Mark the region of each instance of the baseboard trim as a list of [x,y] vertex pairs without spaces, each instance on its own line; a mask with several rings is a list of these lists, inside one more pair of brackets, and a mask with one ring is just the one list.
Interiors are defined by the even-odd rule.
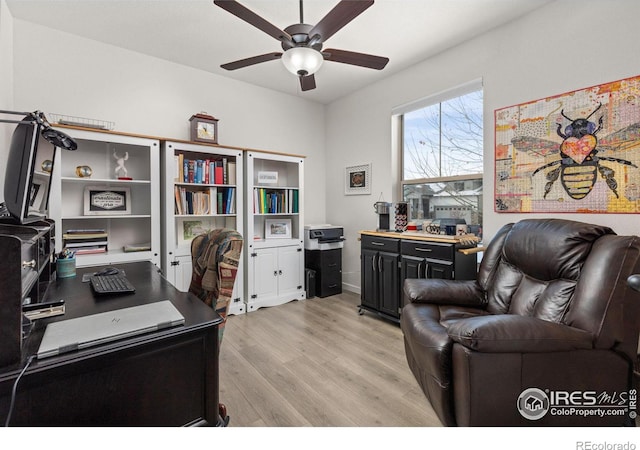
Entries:
[[343,281],[342,286],[343,290],[351,292],[359,295],[361,294],[361,290],[360,286],[354,285],[348,283],[344,283]]

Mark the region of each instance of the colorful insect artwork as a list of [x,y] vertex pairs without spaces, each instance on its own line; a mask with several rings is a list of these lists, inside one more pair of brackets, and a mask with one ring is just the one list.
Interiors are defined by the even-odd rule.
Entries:
[[518,105],[495,110],[495,208],[496,212],[539,213],[640,213],[640,76],[637,76]]

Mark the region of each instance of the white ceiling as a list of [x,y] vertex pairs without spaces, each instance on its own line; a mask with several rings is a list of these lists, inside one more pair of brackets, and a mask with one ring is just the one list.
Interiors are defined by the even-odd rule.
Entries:
[[[551,0],[379,0],[328,40],[323,48],[334,48],[389,57],[390,63],[381,71],[327,61],[315,75],[317,89],[301,93],[298,80],[277,60],[233,71],[220,69],[221,64],[265,53],[281,51],[280,43],[275,39],[213,4],[213,0],[6,0],[13,18],[32,22],[98,41],[319,102],[328,103],[498,26],[536,9]],[[242,4],[281,29],[299,22],[299,0],[238,0]],[[339,0],[304,0],[304,22],[314,25],[337,4]]]

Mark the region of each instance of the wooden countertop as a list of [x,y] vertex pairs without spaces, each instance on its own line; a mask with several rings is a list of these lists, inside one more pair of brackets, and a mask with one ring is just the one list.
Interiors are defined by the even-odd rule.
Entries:
[[421,231],[394,232],[390,231],[383,231],[363,230],[358,233],[364,235],[403,239],[419,240],[437,242],[456,243],[464,245],[469,245],[476,244],[480,241],[478,237],[472,234],[449,236],[451,235],[440,235],[425,233]]

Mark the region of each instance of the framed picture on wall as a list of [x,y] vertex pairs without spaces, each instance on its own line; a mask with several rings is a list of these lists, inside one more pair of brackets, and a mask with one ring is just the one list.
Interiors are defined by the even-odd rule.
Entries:
[[371,164],[366,164],[346,167],[345,172],[345,195],[350,195],[371,194]]

